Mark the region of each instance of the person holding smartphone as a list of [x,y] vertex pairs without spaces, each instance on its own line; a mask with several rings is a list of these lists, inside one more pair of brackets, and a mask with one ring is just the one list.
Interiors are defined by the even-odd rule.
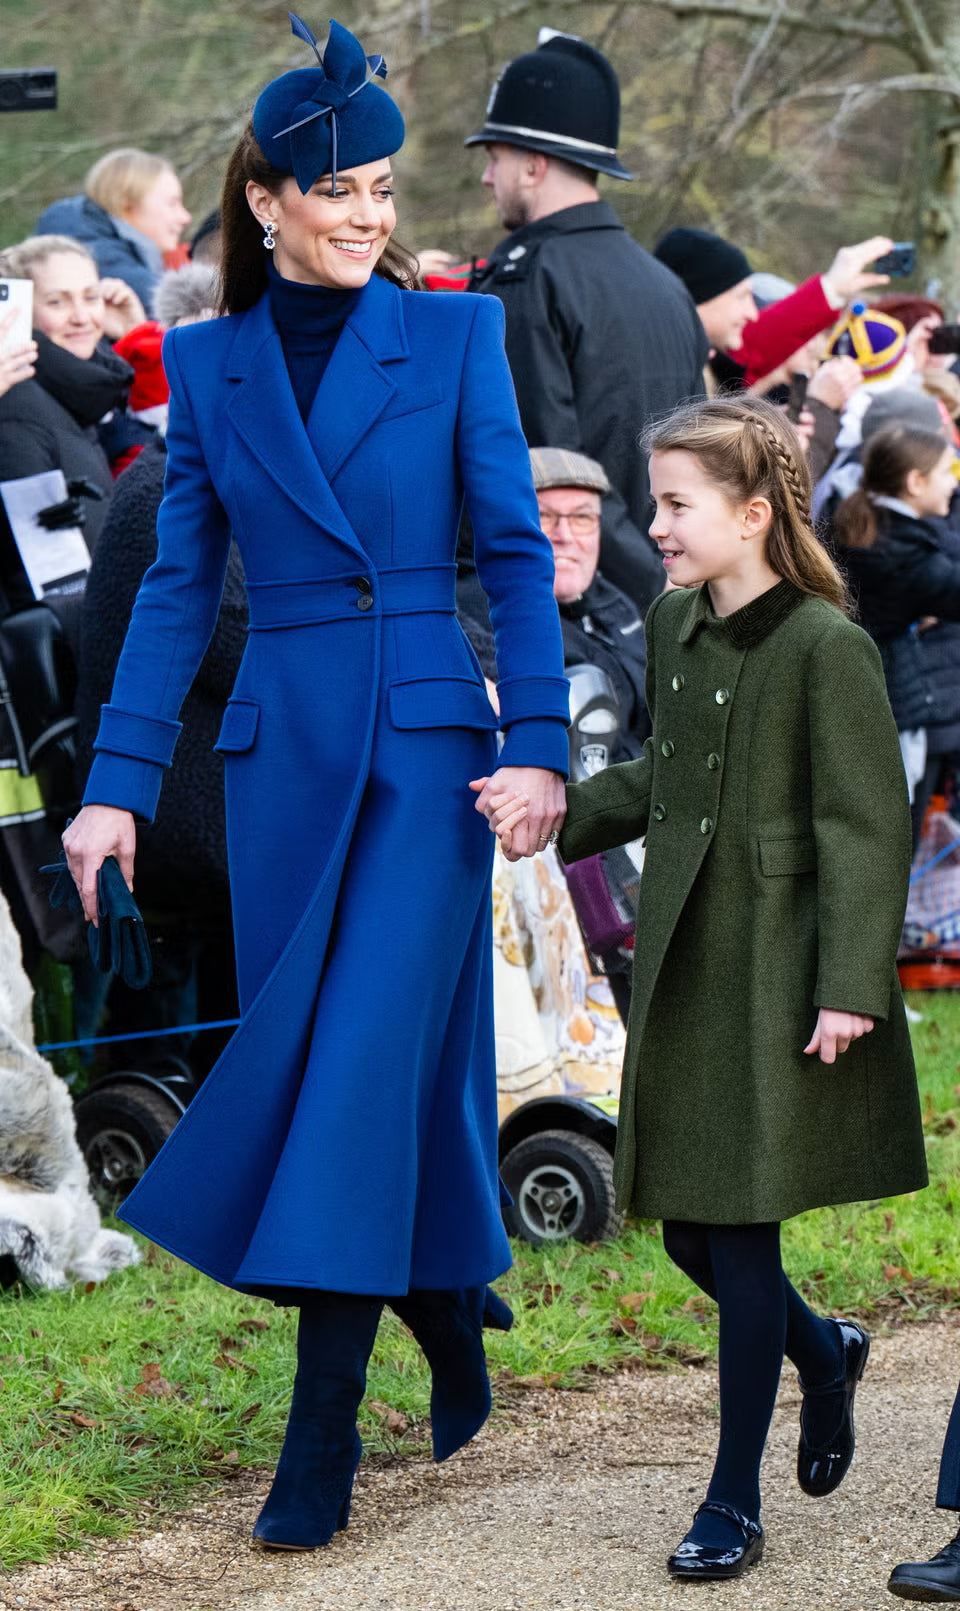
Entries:
[[[0,313],[0,397],[22,381],[32,379],[36,373],[37,345],[32,336],[26,341],[14,337],[17,320],[16,311],[12,309],[5,313]],[[16,339],[16,345],[8,345],[9,339]]]

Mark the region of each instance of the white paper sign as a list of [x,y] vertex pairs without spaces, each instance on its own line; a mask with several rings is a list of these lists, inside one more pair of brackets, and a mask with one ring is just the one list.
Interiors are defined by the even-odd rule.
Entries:
[[36,475],[0,482],[0,493],[27,578],[36,600],[83,591],[91,560],[81,529],[75,526],[53,531],[46,530],[35,518],[39,511],[61,502],[68,496],[63,471],[55,470]]

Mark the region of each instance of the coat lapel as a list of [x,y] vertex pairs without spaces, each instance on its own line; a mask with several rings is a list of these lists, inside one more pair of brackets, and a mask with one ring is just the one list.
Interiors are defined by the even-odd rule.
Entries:
[[349,548],[353,556],[365,557],[363,548],[329,485],[297,407],[269,303],[266,293],[244,318],[229,358],[228,375],[234,385],[226,413],[246,445],[283,492],[326,532]]
[[307,424],[307,434],[328,482],[332,481],[350,454],[373,427],[397,392],[397,382],[389,368],[409,357],[399,289],[377,276],[372,277],[345,326],[322,377]]

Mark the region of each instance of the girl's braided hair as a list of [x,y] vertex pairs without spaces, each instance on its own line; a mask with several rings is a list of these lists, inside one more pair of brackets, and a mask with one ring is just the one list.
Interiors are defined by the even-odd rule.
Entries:
[[762,398],[745,395],[685,404],[646,431],[643,444],[648,452],[685,451],[694,456],[707,474],[733,503],[745,503],[758,496],[768,499],[774,515],[766,539],[766,559],[774,571],[807,594],[821,598],[848,614],[849,606],[845,582],[813,531],[811,516],[811,479],[802,443],[782,411]]

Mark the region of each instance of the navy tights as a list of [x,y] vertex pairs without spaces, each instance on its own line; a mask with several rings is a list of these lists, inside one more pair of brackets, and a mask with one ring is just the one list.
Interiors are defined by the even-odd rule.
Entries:
[[[670,1259],[719,1305],[720,1434],[718,1452],[706,1499],[724,1502],[752,1519],[760,1519],[759,1467],[774,1407],[784,1354],[796,1365],[803,1380],[809,1384],[833,1382],[842,1367],[837,1327],[815,1315],[786,1277],[781,1263],[780,1224],[710,1225],[681,1221],[664,1221],[663,1242]],[[729,1524],[709,1514],[698,1521],[694,1535],[701,1543],[727,1543]],[[831,1412],[828,1399],[823,1401],[828,1416]]]

